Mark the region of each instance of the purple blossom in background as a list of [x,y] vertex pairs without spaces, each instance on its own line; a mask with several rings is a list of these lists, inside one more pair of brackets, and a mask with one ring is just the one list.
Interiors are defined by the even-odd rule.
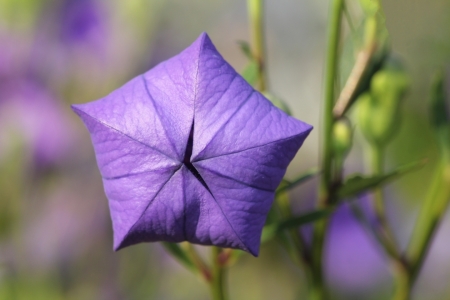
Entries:
[[386,261],[376,243],[355,218],[352,213],[351,208],[347,205],[342,205],[334,215],[330,224],[329,239],[327,247],[328,251],[326,256],[327,266],[327,273],[332,284],[341,291],[349,291],[358,292],[356,290],[365,291],[369,288],[373,288],[382,283],[382,279],[388,277],[389,273],[386,265]]
[[34,83],[26,80],[13,80],[3,82],[0,87],[0,157],[3,157],[3,152],[7,151],[8,143],[3,143],[2,140],[7,141],[10,133],[17,135],[24,145],[31,156],[35,165],[39,167],[47,166],[58,162],[67,155],[71,147],[74,133],[67,119],[63,108],[58,101],[51,96],[46,90]]
[[60,23],[61,37],[63,42],[68,44],[85,43],[93,43],[97,44],[104,39],[106,29],[104,22],[104,17],[99,2],[94,0],[65,0],[62,4],[62,8],[59,16],[61,19]]
[[275,191],[285,173],[287,167],[309,133],[312,127],[285,114],[250,86],[220,55],[206,34],[202,34],[193,44],[178,55],[158,65],[146,73],[132,80],[103,99],[86,104],[73,106],[74,111],[82,118],[91,134],[106,194],[109,200],[114,232],[114,246],[116,250],[141,242],[163,241],[176,242],[187,241],[199,244],[243,249],[256,256],[259,252],[260,235],[273,200]]

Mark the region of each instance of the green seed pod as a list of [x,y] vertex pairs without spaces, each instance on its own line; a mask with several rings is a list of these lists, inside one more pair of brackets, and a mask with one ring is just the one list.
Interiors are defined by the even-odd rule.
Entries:
[[350,150],[352,146],[352,140],[353,134],[352,129],[348,120],[344,119],[339,119],[341,120],[336,121],[333,128],[333,146],[334,156],[344,159]]
[[387,68],[381,70],[374,75],[371,81],[370,92],[362,95],[358,98],[358,123],[366,139],[371,143],[380,147],[386,145],[397,132],[400,124],[400,103],[409,85],[409,79],[406,73],[399,68],[398,64],[388,64]]

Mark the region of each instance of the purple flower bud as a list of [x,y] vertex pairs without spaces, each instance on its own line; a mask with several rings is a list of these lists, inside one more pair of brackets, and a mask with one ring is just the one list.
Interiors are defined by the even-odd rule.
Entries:
[[178,55],[158,65],[146,73],[137,77],[103,99],[86,104],[73,106],[74,111],[82,118],[91,135],[110,208],[114,232],[114,250],[142,242],[164,241],[175,242],[188,241],[193,243],[243,249],[256,256],[259,252],[261,231],[274,197],[274,192],[285,173],[287,167],[309,133],[312,127],[287,115],[251,87],[220,55],[206,34],[202,34],[193,44]]

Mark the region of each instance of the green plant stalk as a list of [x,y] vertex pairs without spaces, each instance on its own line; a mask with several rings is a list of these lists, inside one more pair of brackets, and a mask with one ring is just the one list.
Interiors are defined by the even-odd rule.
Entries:
[[409,282],[408,269],[402,259],[400,254],[396,248],[387,240],[385,235],[373,226],[357,203],[353,203],[351,206],[353,214],[367,232],[373,236],[379,245],[383,247],[390,260],[390,265],[394,274],[396,283],[394,296],[393,297],[394,300],[404,300],[409,299],[409,291],[410,293]]
[[[333,115],[333,109],[335,97],[335,82],[337,73],[338,57],[338,50],[344,1],[342,0],[332,0],[331,5],[331,17],[328,30],[328,40],[326,64],[325,93],[323,111],[321,167],[322,173],[319,189],[319,195],[317,203],[318,209],[325,208],[332,202],[333,197],[332,154],[332,136],[334,120]],[[323,250],[328,220],[322,220],[317,222],[314,228],[313,245],[312,257],[314,270],[314,280],[311,293],[311,299],[326,299],[326,294],[323,281],[322,262]]]
[[257,90],[263,92],[267,90],[267,83],[265,65],[265,50],[264,27],[264,0],[247,0],[248,13],[249,17],[250,25],[251,45],[251,49],[253,57],[256,61],[258,68],[258,78],[256,86]]
[[444,159],[440,164],[439,169],[435,174],[431,186],[420,213],[414,228],[413,234],[407,250],[407,258],[412,262],[411,271],[411,280],[413,284],[416,281],[437,229],[440,224],[449,204],[450,198],[450,162],[448,159]]
[[[378,187],[374,189],[373,194],[372,204],[376,219],[378,228],[373,230],[378,231],[382,238],[379,241],[389,256],[391,270],[394,276],[395,286],[394,293],[392,299],[395,300],[407,300],[410,296],[410,279],[408,265],[402,258],[399,251],[399,248],[395,241],[393,233],[386,216],[383,193],[382,188]],[[370,158],[372,175],[380,175],[384,173],[384,169],[383,165],[384,159],[384,148],[378,145],[370,144]]]
[[203,260],[197,252],[193,246],[193,245],[188,242],[187,242],[180,244],[182,248],[193,263],[196,269],[199,273],[202,278],[208,283],[212,281],[212,271],[210,268]]
[[[288,232],[293,245],[295,247],[294,252],[296,253],[290,253],[294,261],[301,267],[305,268],[305,274],[308,280],[308,282],[312,282],[313,276],[310,254],[307,244],[298,229],[296,227],[289,230]],[[287,220],[291,219],[293,216],[287,193],[284,191],[285,195],[279,194],[276,200],[276,205],[278,206],[282,219]]]
[[395,290],[394,294],[392,298],[394,300],[406,300],[410,299],[411,285],[409,270],[404,262],[400,259],[396,260],[391,260],[390,265],[392,270],[394,274],[395,286]]
[[[380,229],[385,236],[392,245],[398,253],[398,246],[395,241],[393,233],[386,216],[383,193],[381,187],[376,187],[373,192],[373,207],[378,224],[379,222]],[[384,163],[384,151],[383,147],[372,145],[370,147],[370,155],[371,169],[372,175],[382,175],[384,172],[383,161]]]
[[225,262],[223,262],[221,256],[223,249],[219,247],[212,247],[212,279],[210,283],[212,299],[215,300],[226,300],[227,298],[225,285],[226,269]]
[[400,253],[386,240],[386,236],[381,232],[374,227],[371,222],[367,217],[359,205],[356,202],[351,204],[352,213],[359,222],[364,229],[375,238],[379,245],[383,247],[385,252],[390,256],[390,258],[396,259],[400,258]]
[[431,117],[432,125],[436,131],[436,135],[440,148],[440,160],[429,191],[419,215],[409,244],[407,250],[407,257],[411,262],[411,276],[413,283],[418,276],[433,239],[435,233],[441,222],[450,201],[450,117],[448,114],[446,102],[449,98],[445,91],[445,73],[440,69],[434,76],[431,92]]

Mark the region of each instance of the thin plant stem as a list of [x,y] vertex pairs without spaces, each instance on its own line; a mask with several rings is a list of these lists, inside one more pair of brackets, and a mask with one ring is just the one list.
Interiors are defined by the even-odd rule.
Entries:
[[[381,188],[379,187],[374,189],[372,203],[378,225],[383,233],[398,253],[398,246],[395,241],[393,233],[388,221],[387,221],[385,209],[383,192]],[[380,175],[384,173],[384,169],[383,165],[384,159],[384,148],[379,146],[371,145],[370,150],[370,156],[371,171],[372,175]]]
[[[305,268],[305,274],[309,281],[312,282],[312,269],[310,253],[306,242],[297,227],[288,231],[290,237],[295,248],[294,251],[296,253],[290,253],[290,254],[294,261],[301,267]],[[285,220],[289,219],[293,217],[292,211],[287,194],[285,195],[279,194],[276,200],[276,204],[279,210],[281,217]]]
[[335,119],[339,119],[345,114],[352,104],[355,95],[367,71],[370,67],[371,60],[377,49],[375,44],[371,44],[370,46],[360,51],[357,56],[355,64],[341,92],[334,108],[333,112]]
[[357,203],[352,203],[351,206],[352,212],[355,217],[366,231],[373,236],[380,246],[382,246],[386,253],[390,258],[395,260],[400,259],[401,255],[396,248],[392,246],[386,238],[386,237],[377,227],[373,226],[371,221],[367,217],[361,208]]
[[354,23],[351,16],[349,11],[348,4],[344,2],[343,10],[345,18],[350,29],[352,33],[355,33],[356,31],[354,24]]
[[212,271],[210,268],[203,260],[200,256],[195,249],[192,244],[191,244],[187,242],[181,244],[182,247],[189,257],[194,264],[199,273],[204,280],[208,283],[212,281]]
[[[381,188],[378,187],[374,189],[373,194],[372,204],[376,219],[375,230],[379,232],[382,238],[380,241],[386,252],[390,258],[390,265],[394,278],[395,286],[392,300],[407,300],[410,296],[410,281],[409,270],[407,262],[403,260],[400,254],[398,245],[396,243],[392,230],[386,217],[383,192]],[[370,149],[370,157],[371,171],[373,175],[380,175],[384,173],[384,169],[383,165],[384,161],[384,148],[380,146],[371,144]]]
[[223,249],[218,247],[212,247],[212,279],[210,282],[211,291],[213,300],[227,300],[225,283],[226,271],[226,263],[223,258]]
[[[264,92],[268,89],[266,67],[266,57],[264,27],[264,0],[248,0],[247,2],[250,25],[251,43],[251,49],[252,55],[256,62],[258,67],[258,79],[255,87],[261,92]],[[290,236],[294,245],[298,252],[298,263],[308,267],[305,269],[307,276],[311,278],[311,268],[307,252],[306,251],[306,244],[301,235],[294,230],[290,230]],[[291,215],[289,203],[281,203],[281,212],[284,218],[285,218]]]
[[[344,0],[331,0],[331,16],[328,31],[328,40],[326,64],[325,91],[322,120],[323,124],[322,130],[321,163],[322,174],[319,189],[319,195],[317,203],[318,208],[326,208],[332,201],[333,197],[332,154],[332,131],[334,122],[333,111],[335,96],[335,82],[337,73],[338,59],[338,51]],[[324,244],[328,223],[327,219],[316,222],[314,229],[312,259],[313,259],[314,275],[314,282],[312,287],[311,296],[312,299],[326,299],[326,294],[324,286],[322,259]]]
[[333,113],[333,108],[335,96],[334,90],[337,71],[338,57],[338,50],[341,22],[342,14],[343,0],[332,0],[331,20],[329,25],[327,57],[325,88],[325,95],[323,111],[323,116],[321,165],[323,173],[321,177],[319,200],[318,207],[324,207],[329,204],[330,188],[332,184],[332,131],[334,122]]
[[409,271],[408,265],[402,258],[401,252],[400,254],[397,248],[387,239],[385,234],[372,224],[367,218],[367,217],[361,209],[358,204],[355,203],[351,205],[353,214],[367,232],[372,235],[388,256],[390,263],[390,265],[394,275],[395,285],[395,290],[392,300],[405,300],[409,299],[410,288]]
[[450,116],[448,115],[447,98],[445,91],[445,73],[440,69],[436,74],[433,80],[431,99],[431,110],[432,124],[435,129],[440,148],[440,158],[439,165],[428,194],[426,198],[415,225],[414,231],[407,249],[407,256],[411,263],[411,279],[413,284],[417,278],[425,258],[428,252],[436,232],[448,207],[450,200]]
[[410,299],[411,285],[409,273],[409,270],[407,266],[404,261],[400,260],[391,260],[390,264],[394,275],[395,286],[395,290],[392,299],[395,300],[406,300]]
[[450,161],[442,162],[434,178],[427,197],[420,212],[408,247],[407,254],[408,259],[412,262],[411,273],[411,280],[413,284],[416,281],[435,234],[436,230],[440,224],[449,204],[450,198]]
[[267,91],[266,65],[265,58],[265,50],[264,27],[264,0],[249,0],[247,1],[249,20],[250,24],[251,44],[251,49],[253,58],[255,59],[258,67],[258,79],[256,84],[256,88],[261,92]]

